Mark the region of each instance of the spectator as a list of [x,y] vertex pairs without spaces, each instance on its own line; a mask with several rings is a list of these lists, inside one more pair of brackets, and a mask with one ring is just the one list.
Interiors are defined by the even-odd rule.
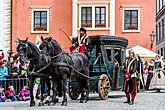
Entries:
[[17,99],[15,93],[13,86],[9,86],[7,91],[5,93],[6,98],[13,101],[17,101],[15,100]]
[[27,77],[27,73],[28,63],[27,61],[25,65],[24,63],[21,67],[21,75]]
[[0,50],[0,62],[4,57],[4,55],[3,50]]
[[146,85],[148,74],[148,69],[149,65],[147,61],[146,60],[143,72],[144,83],[145,87]]
[[13,57],[8,57],[8,60],[6,66],[7,64],[8,70],[8,72],[11,76],[12,72],[12,65],[14,62]]
[[154,69],[154,73],[152,78],[151,81],[149,88],[152,89],[156,89],[158,93],[159,92],[161,91],[159,90],[165,89],[165,73],[164,75],[163,70],[162,66],[163,68],[160,57],[158,54],[155,58]]
[[13,77],[17,77],[18,74],[18,70],[16,62],[12,62],[11,65],[11,74]]
[[137,64],[137,76],[138,74],[137,82],[137,92],[139,92],[139,90],[144,88],[144,84],[143,73],[143,62],[138,54],[136,54]]
[[40,81],[41,79],[39,77],[35,79],[35,83],[33,89],[33,94],[35,99],[38,99],[39,98],[38,94],[39,96],[39,89]]
[[144,89],[149,90],[150,83],[153,76],[154,70],[154,66],[155,60],[153,59],[151,59],[149,63],[148,74],[146,85],[146,88]]
[[4,91],[4,87],[3,89],[0,85],[0,102],[5,102],[6,99]]
[[23,101],[30,99],[30,94],[29,87],[25,86],[24,86],[20,93],[20,99],[25,100]]
[[8,76],[8,70],[3,61],[0,61],[0,81],[5,80],[6,80],[6,76]]

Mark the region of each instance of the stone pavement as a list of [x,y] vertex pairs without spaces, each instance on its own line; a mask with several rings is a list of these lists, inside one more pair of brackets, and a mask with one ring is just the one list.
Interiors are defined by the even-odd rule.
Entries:
[[68,100],[68,106],[66,107],[64,107],[60,105],[62,103],[58,103],[54,106],[46,106],[48,105],[42,106],[43,107],[38,106],[38,100],[36,103],[37,105],[34,107],[29,107],[29,101],[24,102],[22,101],[14,102],[10,102],[0,103],[0,110],[165,110],[165,91],[163,91],[160,93],[156,93],[153,91],[147,91],[141,92],[138,94],[134,105],[123,104],[122,102],[125,101],[124,93],[122,92],[116,91],[112,91],[114,92],[110,92],[110,96],[108,100],[100,100],[98,94],[94,94],[90,95],[90,101],[87,102],[89,103],[79,103],[79,100],[74,101],[69,99]]

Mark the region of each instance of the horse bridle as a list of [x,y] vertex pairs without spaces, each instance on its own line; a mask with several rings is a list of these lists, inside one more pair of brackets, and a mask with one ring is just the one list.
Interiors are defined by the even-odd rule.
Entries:
[[[19,45],[22,45],[25,46],[26,50],[25,54],[21,54],[20,51],[18,53],[19,56],[24,56],[25,58],[27,58],[27,51],[29,49],[31,54],[32,53],[32,51],[30,47],[27,43],[23,43],[23,42],[19,43]],[[21,50],[21,49],[18,49]],[[25,55],[25,56],[24,55]]]

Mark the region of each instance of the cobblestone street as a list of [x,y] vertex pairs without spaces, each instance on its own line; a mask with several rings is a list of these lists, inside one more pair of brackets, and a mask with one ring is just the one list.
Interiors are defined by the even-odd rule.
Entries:
[[[34,107],[29,107],[29,101],[23,102],[22,101],[16,102],[12,102],[0,103],[0,110],[30,110],[28,109],[37,110],[165,110],[165,101],[164,99],[165,95],[165,91],[163,91],[160,93],[156,93],[153,91],[142,92],[138,94],[135,104],[131,106],[131,105],[121,103],[126,99],[122,96],[124,96],[124,93],[122,92],[118,92],[114,91],[116,92],[111,92],[111,95],[109,99],[107,100],[100,100],[98,95],[96,94],[94,94],[90,95],[90,101],[87,102],[89,103],[79,103],[79,100],[75,101],[73,101],[69,99],[68,106],[66,107],[61,106],[60,103],[59,103],[54,106],[48,106],[46,105],[41,107],[37,105]],[[37,103],[38,105],[38,100]]]

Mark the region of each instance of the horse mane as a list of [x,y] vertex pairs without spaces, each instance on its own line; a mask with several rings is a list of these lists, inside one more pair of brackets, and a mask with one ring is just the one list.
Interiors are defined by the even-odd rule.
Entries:
[[54,47],[55,45],[60,46],[58,47],[62,49],[60,45],[56,40],[52,39],[51,41],[52,41]]
[[27,43],[29,47],[33,48],[35,51],[39,53],[40,52],[36,45],[29,41],[25,42]]

